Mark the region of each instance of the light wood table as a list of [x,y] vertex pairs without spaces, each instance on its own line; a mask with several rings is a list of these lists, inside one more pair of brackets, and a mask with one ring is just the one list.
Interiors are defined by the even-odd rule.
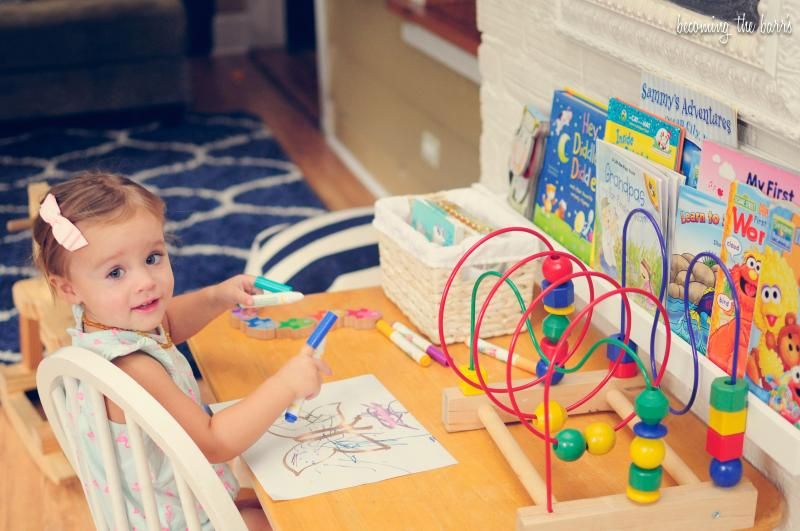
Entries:
[[[335,372],[330,379],[343,379],[371,372],[444,446],[458,461],[457,465],[291,501],[273,502],[258,484],[255,490],[275,530],[322,529],[438,529],[462,531],[468,529],[514,529],[517,509],[534,504],[485,430],[447,433],[442,426],[442,389],[457,385],[458,379],[451,369],[434,363],[426,369],[417,365],[376,330],[335,329],[328,337],[325,358]],[[218,400],[225,401],[245,396],[299,350],[302,340],[254,340],[228,325],[228,315],[221,315],[188,342],[204,376]],[[629,430],[620,430],[615,449],[605,456],[585,456],[573,464],[553,460],[554,494],[559,501],[623,493],[627,484],[628,448],[632,436]],[[351,291],[311,295],[299,303],[268,312],[276,320],[313,314],[319,310],[365,308],[380,310],[387,321],[409,322],[378,287]],[[708,480],[708,457],[704,450],[706,426],[691,414],[680,417],[671,416],[665,421],[670,430],[667,440],[702,480]],[[779,523],[783,510],[783,498],[774,486],[747,463],[745,473],[759,490],[756,529],[771,529]],[[519,424],[510,427],[514,436],[538,470],[544,471],[544,445]],[[599,413],[569,418],[568,425],[579,429],[594,420],[616,421],[612,414]],[[490,382],[504,379],[504,364],[483,356],[481,366],[487,368]],[[467,348],[461,344],[450,349],[460,363],[467,361]],[[608,362],[602,354],[588,368],[604,368]],[[507,347],[509,337],[492,340]],[[526,373],[515,370],[515,378],[528,377]],[[664,486],[675,485],[665,473]],[[526,345],[522,352],[530,354],[532,346]],[[594,341],[598,336],[590,334],[587,340]]]

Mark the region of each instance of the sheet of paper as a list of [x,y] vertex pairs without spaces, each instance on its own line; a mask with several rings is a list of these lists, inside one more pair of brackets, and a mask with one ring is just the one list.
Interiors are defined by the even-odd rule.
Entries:
[[[243,456],[258,480],[273,500],[294,499],[452,465],[458,463],[447,451],[395,398],[373,375],[369,374],[324,384],[317,398],[305,402],[295,424],[279,419]],[[232,401],[209,406],[215,413],[236,402]]]

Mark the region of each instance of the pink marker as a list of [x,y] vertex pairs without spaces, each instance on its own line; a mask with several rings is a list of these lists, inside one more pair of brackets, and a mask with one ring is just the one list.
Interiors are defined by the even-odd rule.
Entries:
[[419,335],[414,332],[403,324],[399,322],[393,322],[392,327],[413,344],[423,350],[436,362],[446,367],[449,365],[448,360],[444,353],[438,348]]

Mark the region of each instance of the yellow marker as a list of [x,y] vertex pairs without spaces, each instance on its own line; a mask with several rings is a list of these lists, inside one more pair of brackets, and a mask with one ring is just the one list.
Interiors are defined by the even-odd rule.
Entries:
[[390,324],[381,319],[377,321],[376,325],[377,329],[393,342],[396,346],[402,350],[410,357],[424,367],[431,365],[431,357],[405,338],[401,333],[392,328]]

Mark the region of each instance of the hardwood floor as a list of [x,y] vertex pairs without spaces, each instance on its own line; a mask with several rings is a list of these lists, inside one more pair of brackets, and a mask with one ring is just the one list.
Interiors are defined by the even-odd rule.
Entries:
[[[302,170],[311,186],[330,210],[373,204],[374,197],[333,154],[305,110],[298,108],[245,57],[195,59],[192,63],[192,82],[195,101],[193,109],[202,112],[215,112],[242,110],[257,114],[272,131],[289,156]],[[41,475],[13,430],[4,412],[0,409],[0,462],[3,468],[0,474],[0,531],[37,531],[86,530],[94,528],[79,482],[75,481],[58,487]]]

